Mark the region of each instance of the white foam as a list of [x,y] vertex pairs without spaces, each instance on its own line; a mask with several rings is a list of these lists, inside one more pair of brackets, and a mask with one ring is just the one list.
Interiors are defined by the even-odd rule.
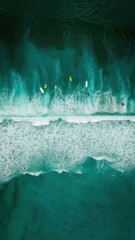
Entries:
[[135,116],[114,115],[102,116],[82,116],[73,115],[71,116],[56,115],[52,116],[50,115],[46,115],[48,116],[37,116],[39,117],[31,116],[6,116],[0,117],[0,123],[2,123],[5,119],[8,120],[12,120],[16,122],[31,122],[33,126],[37,126],[48,125],[53,121],[58,121],[56,120],[61,119],[67,122],[72,123],[85,123],[92,122],[109,121],[130,121],[135,122]]
[[41,171],[34,172],[30,171],[27,172],[27,171],[23,173],[24,175],[28,174],[32,176],[39,176],[45,173]]
[[[102,121],[83,123],[68,122],[60,120],[62,121],[51,121],[49,125],[35,127],[30,122],[26,121],[12,122],[14,121],[5,121],[0,124],[0,180],[4,181],[18,174],[47,172],[45,171],[51,170],[60,172],[63,171],[71,171],[75,168],[77,172],[76,166],[85,160],[89,156],[101,161],[105,159],[110,162],[115,168],[123,170],[129,167],[135,167],[135,123],[132,121]],[[75,121],[74,119],[70,119],[70,121]]]
[[[37,94],[29,99],[28,94],[22,92],[19,96],[11,96],[9,98],[7,93],[0,94],[0,101],[1,107],[0,112],[0,116],[11,116],[9,115],[16,116],[42,116],[46,114],[49,115],[91,115],[97,113],[108,113],[112,114],[117,113],[122,114],[131,113],[131,114],[135,113],[135,106],[134,101],[128,101],[128,99],[124,97],[118,100],[115,95],[114,97],[111,92],[96,92],[88,96],[86,89],[81,91],[77,89],[72,95],[68,94],[65,96],[63,96],[62,92],[59,88],[56,92],[52,100],[49,92],[45,92],[45,94]],[[123,107],[121,104],[122,100],[123,102],[125,98],[125,104]]]
[[134,123],[135,119],[135,116],[129,116],[115,115],[117,116],[113,115],[111,116],[70,116],[64,117],[62,118],[68,122],[84,123],[93,122],[108,121],[128,121],[126,120],[133,121]]

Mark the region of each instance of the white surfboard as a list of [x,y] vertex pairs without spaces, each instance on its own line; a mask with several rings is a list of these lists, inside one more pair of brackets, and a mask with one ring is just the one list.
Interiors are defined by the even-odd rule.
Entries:
[[39,87],[41,93],[44,94],[44,92],[43,88]]
[[85,82],[85,87],[88,88],[88,81]]

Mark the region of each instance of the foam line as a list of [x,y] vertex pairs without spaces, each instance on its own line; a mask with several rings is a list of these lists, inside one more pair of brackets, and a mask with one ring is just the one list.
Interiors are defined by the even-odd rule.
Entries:
[[72,116],[67,116],[57,115],[55,116],[37,116],[39,117],[31,116],[23,116],[25,117],[19,116],[6,116],[0,117],[0,123],[1,123],[5,120],[12,120],[16,122],[31,122],[33,126],[50,125],[48,124],[52,121],[56,121],[59,119],[61,119],[67,122],[72,123],[85,123],[92,122],[109,121],[130,121],[135,122],[135,116],[124,116],[119,115],[97,116]]

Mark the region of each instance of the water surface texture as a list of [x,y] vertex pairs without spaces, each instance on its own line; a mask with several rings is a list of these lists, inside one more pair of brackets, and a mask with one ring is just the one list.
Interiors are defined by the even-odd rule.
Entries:
[[131,0],[100,0],[43,0],[36,1],[32,0],[0,0],[0,7],[0,240],[109,240],[135,240],[135,234],[135,1]]

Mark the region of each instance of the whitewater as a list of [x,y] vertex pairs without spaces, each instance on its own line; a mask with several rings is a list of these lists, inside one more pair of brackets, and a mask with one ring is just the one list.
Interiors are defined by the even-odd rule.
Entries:
[[7,240],[109,240],[135,240],[135,234],[135,139],[135,27],[135,0],[112,1],[106,0],[74,0],[70,1],[52,0],[26,0],[21,1],[1,0],[0,5],[0,240]]
[[[27,173],[36,175],[53,171],[60,172],[68,172],[83,173],[83,164],[88,158],[92,158],[100,162],[106,161],[110,163],[111,167],[120,171],[127,171],[135,166],[135,111],[134,70],[134,63],[135,51],[127,51],[123,57],[117,56],[113,53],[105,37],[104,42],[108,55],[108,61],[104,64],[98,61],[94,52],[92,40],[83,34],[78,41],[78,46],[74,47],[70,44],[59,49],[53,48],[39,48],[26,39],[15,49],[13,63],[11,64],[6,53],[3,57],[0,74],[0,173],[0,180],[2,183],[8,181],[13,178]],[[0,43],[1,47],[7,54],[9,50],[8,46]],[[69,36],[65,36],[65,40],[68,42]]]
[[8,180],[15,176],[27,173],[33,174],[44,173],[50,171],[84,173],[80,166],[89,157],[93,158],[100,161],[107,160],[111,165],[111,166],[119,171],[127,171],[135,167],[135,127],[134,118],[124,117],[120,118],[116,116],[112,116],[108,118],[100,116],[86,117],[75,117],[71,117],[60,118],[56,117],[48,119],[43,118],[40,123],[40,118],[35,120],[31,118],[18,119],[15,121],[8,119],[3,120],[0,125],[0,166],[1,164],[0,173],[0,180],[3,182]]

